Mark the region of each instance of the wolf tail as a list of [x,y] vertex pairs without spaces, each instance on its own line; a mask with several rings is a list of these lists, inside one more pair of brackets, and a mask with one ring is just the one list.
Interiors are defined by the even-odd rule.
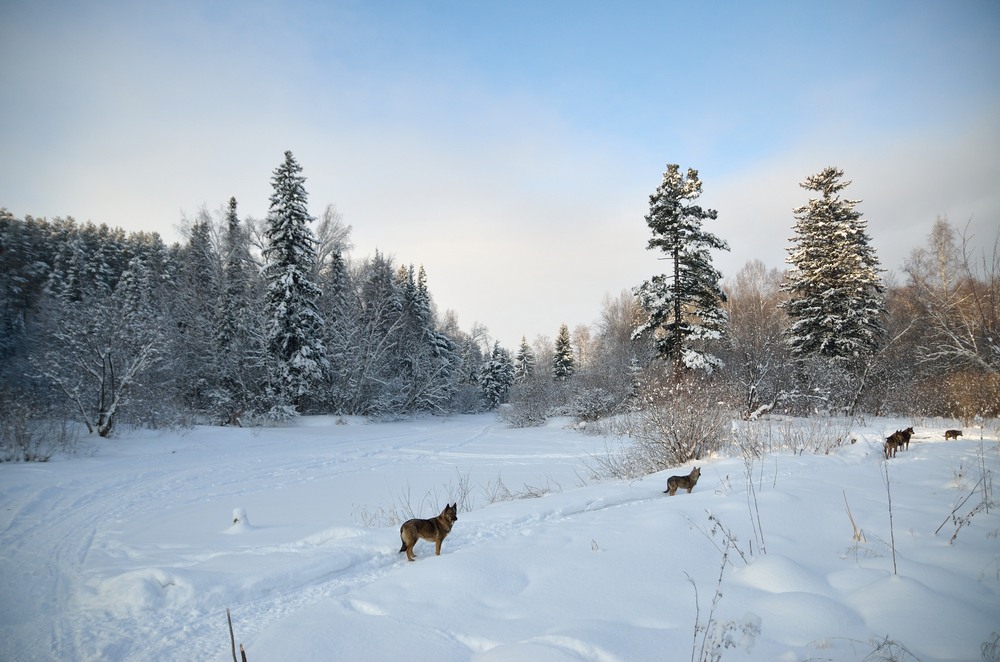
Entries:
[[407,543],[403,542],[401,547],[399,551],[399,553],[404,552],[406,549],[406,544]]

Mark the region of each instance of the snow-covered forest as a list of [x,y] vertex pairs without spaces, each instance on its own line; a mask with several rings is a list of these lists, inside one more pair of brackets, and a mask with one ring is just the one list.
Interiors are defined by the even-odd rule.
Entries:
[[[856,202],[839,195],[850,183],[833,167],[805,180],[804,206],[789,213],[795,234],[786,272],[752,261],[734,274],[720,274],[711,264],[711,250],[726,250],[726,242],[700,226],[717,215],[695,203],[703,187],[696,172],[671,165],[650,201],[651,248],[665,251],[675,272],[655,276],[634,290],[605,295],[601,319],[589,325],[573,321],[512,349],[499,346],[483,326],[462,330],[456,311],[437,311],[430,290],[431,277],[421,265],[397,264],[387,254],[351,255],[351,228],[330,205],[317,218],[309,215],[305,178],[290,151],[271,177],[271,210],[265,219],[241,218],[236,199],[215,215],[204,210],[188,222],[185,242],[167,246],[158,235],[63,219],[16,218],[0,210],[0,410],[8,420],[80,421],[93,433],[108,437],[119,423],[153,428],[179,424],[248,424],[309,414],[362,415],[376,419],[500,409],[513,426],[538,425],[554,414],[590,420],[634,410],[663,388],[664,365],[697,375],[715,399],[740,418],[752,418],[766,412],[946,416],[964,420],[1000,414],[1000,257],[994,244],[970,238],[944,218],[892,272],[879,264]],[[45,459],[7,445],[4,459]]]
[[[627,660],[694,659],[997,660],[997,509],[993,495],[1000,403],[1000,253],[941,218],[895,273],[880,265],[857,201],[841,195],[851,183],[834,167],[805,178],[803,205],[789,212],[793,235],[786,272],[753,261],[727,276],[712,265],[712,253],[739,239],[712,235],[716,211],[701,206],[699,172],[670,164],[649,203],[650,250],[662,251],[669,269],[630,290],[604,296],[602,317],[504,348],[483,326],[462,330],[455,311],[437,311],[423,266],[394,263],[387,253],[351,255],[351,229],[332,206],[312,218],[302,170],[289,151],[273,173],[270,211],[265,219],[241,218],[237,201],[191,220],[183,242],[167,247],[160,237],[66,219],[0,217],[0,493],[0,658],[16,660],[228,659],[245,642],[251,659]],[[412,565],[398,552],[401,521],[435,515],[447,500],[460,515],[438,558],[421,542]],[[670,475],[701,477],[670,497],[661,493]]]

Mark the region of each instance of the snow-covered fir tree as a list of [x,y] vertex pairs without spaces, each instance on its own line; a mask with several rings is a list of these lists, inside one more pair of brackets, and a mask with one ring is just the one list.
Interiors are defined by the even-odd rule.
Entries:
[[220,352],[230,352],[241,342],[247,332],[245,315],[250,302],[251,261],[245,237],[242,231],[237,213],[237,200],[232,196],[228,203],[221,243],[222,281],[215,304],[215,324],[216,344]]
[[89,257],[86,253],[86,246],[75,224],[71,220],[67,222],[57,222],[54,229],[54,233],[58,240],[57,244],[58,248],[53,262],[53,267],[49,274],[47,286],[48,291],[63,301],[78,301],[82,299],[87,285],[84,281],[85,265]]
[[352,387],[350,378],[352,346],[358,340],[358,307],[354,285],[345,254],[350,248],[351,226],[344,224],[342,216],[331,204],[324,211],[317,230],[317,239],[319,243],[317,254],[317,283],[323,292],[320,302],[320,312],[325,321],[325,342],[331,367],[328,373],[328,382],[324,390],[330,410],[337,413],[346,413],[351,396]]
[[555,341],[555,348],[552,361],[552,370],[553,378],[557,381],[564,381],[570,378],[575,372],[575,357],[570,338],[570,334],[567,325],[563,324],[560,329]]
[[220,357],[216,341],[215,306],[221,286],[221,263],[212,238],[211,220],[204,210],[188,229],[188,242],[178,253],[178,268],[176,278],[176,292],[172,298],[173,314],[180,332],[175,335],[174,344],[177,359],[189,363],[183,371],[191,377],[182,383],[180,396],[186,401],[191,410],[203,412],[212,407],[208,395],[216,389],[220,372],[218,361]]
[[445,410],[453,395],[455,386],[452,378],[454,343],[444,334],[437,331],[430,294],[427,285],[427,275],[422,265],[417,272],[412,265],[405,268],[401,267],[397,274],[397,284],[402,306],[398,357],[403,388],[401,406],[402,412],[440,412]]
[[315,272],[315,240],[308,224],[312,221],[306,206],[307,197],[301,168],[290,151],[285,151],[285,161],[273,172],[272,183],[273,189],[265,234],[267,245],[263,252],[265,260],[264,277],[267,284],[265,299],[267,347],[275,364],[274,385],[283,404],[301,408],[312,386],[319,382],[329,366],[325,347],[322,341],[324,322],[316,306],[322,290],[310,279]]
[[219,373],[216,387],[210,395],[210,406],[229,423],[237,423],[241,412],[265,408],[262,385],[266,380],[262,370],[265,353],[259,302],[259,275],[250,253],[248,237],[237,215],[237,200],[231,197],[227,207],[221,244],[222,284],[215,305],[215,340]]
[[709,352],[706,345],[721,338],[726,317],[722,304],[726,298],[720,286],[721,273],[712,265],[710,250],[730,250],[725,241],[702,229],[703,221],[717,219],[717,211],[696,204],[703,188],[697,170],[689,168],[685,176],[677,164],[668,164],[661,183],[649,199],[649,211],[645,219],[653,233],[647,248],[661,250],[672,267],[670,272],[655,276],[635,289],[635,293],[649,317],[633,333],[634,338],[652,333],[659,358],[672,361],[677,374],[682,368],[711,370],[721,364],[720,360]]
[[514,382],[514,365],[509,352],[496,341],[489,359],[483,364],[479,381],[482,396],[490,409],[494,409],[504,402],[509,391]]
[[786,333],[787,343],[794,356],[802,358],[816,356],[833,360],[853,373],[873,355],[884,338],[884,299],[878,259],[866,230],[867,224],[855,207],[861,201],[841,198],[840,194],[851,182],[842,180],[843,170],[833,167],[828,167],[799,184],[804,189],[822,194],[817,198],[810,198],[807,204],[794,210],[796,222],[787,261],[791,266],[782,289],[790,295],[783,305],[792,323]]
[[523,383],[533,376],[535,367],[535,356],[533,351],[523,335],[518,350],[514,360],[514,378],[516,383]]

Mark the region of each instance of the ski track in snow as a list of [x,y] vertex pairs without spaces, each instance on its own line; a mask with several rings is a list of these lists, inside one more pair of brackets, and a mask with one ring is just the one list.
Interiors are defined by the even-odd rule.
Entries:
[[[195,505],[206,496],[205,471],[201,465],[186,470],[171,461],[158,468],[154,465],[126,477],[85,479],[76,475],[71,483],[46,487],[30,495],[19,495],[16,507],[6,509],[2,531],[4,567],[20,569],[21,580],[6,572],[7,595],[50,596],[50,614],[56,605],[72,603],[93,586],[93,578],[85,567],[96,537],[114,538],[114,525],[140,514]],[[153,593],[183,590],[183,568],[205,562],[217,555],[311,554],[322,557],[309,561],[298,576],[271,578],[271,586],[255,586],[244,596],[230,596],[233,603],[243,603],[232,614],[250,632],[303,607],[373,582],[401,563],[397,553],[358,545],[354,535],[342,540],[331,536],[324,540],[307,539],[235,552],[170,554],[173,565],[158,565],[155,570],[137,570],[131,581],[151,586],[136,591]],[[213,600],[187,609],[154,609],[154,614],[122,615],[109,620],[104,610],[88,610],[78,622],[53,619],[48,633],[40,623],[36,631],[54,657],[66,659],[131,658],[162,655],[167,659],[210,659],[219,650],[218,613],[227,606]],[[299,481],[305,472],[330,476],[357,471],[359,459],[374,471],[393,465],[406,465],[411,455],[464,456],[462,450],[487,437],[494,425],[477,425],[464,432],[458,442],[444,445],[435,440],[434,428],[442,424],[433,419],[425,424],[412,424],[397,433],[390,424],[363,427],[379,431],[352,443],[338,439],[321,458],[312,453],[300,458],[292,449],[282,464],[252,467],[251,474],[214,473],[209,493],[215,498],[239,500],[249,485],[262,484],[278,486]],[[541,521],[573,516],[567,511],[500,524],[481,536],[461,539],[461,545],[480,544]],[[126,558],[141,569],[145,553],[114,542],[101,552]],[[143,641],[143,649],[130,649],[117,643],[123,630],[130,632],[129,641]],[[174,453],[188,453],[183,438]],[[457,550],[459,537],[453,535],[447,542]],[[497,453],[496,459],[510,459],[509,455]],[[48,557],[37,555],[38,550],[47,550]],[[138,494],[142,499],[118,498]],[[259,436],[274,436],[267,429]]]

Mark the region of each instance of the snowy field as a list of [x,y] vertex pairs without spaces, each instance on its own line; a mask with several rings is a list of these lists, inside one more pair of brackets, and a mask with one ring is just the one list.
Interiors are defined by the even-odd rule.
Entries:
[[[979,660],[1000,632],[1000,507],[969,513],[983,504],[980,476],[1000,469],[996,427],[966,428],[962,440],[944,442],[943,431],[954,422],[920,420],[911,447],[885,463],[880,439],[911,421],[876,419],[850,431],[857,442],[828,455],[769,453],[751,464],[753,491],[748,490],[748,464],[738,456],[701,461],[702,477],[692,494],[663,495],[669,471],[631,483],[589,478],[594,457],[620,442],[567,429],[563,420],[538,429],[511,430],[485,415],[389,424],[307,417],[286,428],[122,432],[119,437],[44,464],[0,464],[0,660],[231,660],[226,607],[251,662],[299,660],[685,661],[704,648],[726,660]],[[398,528],[386,519],[409,508],[424,518],[436,515],[448,499],[460,501],[459,519],[437,558],[432,543],[418,542],[414,564],[401,555]],[[549,492],[541,497],[501,501],[505,486],[510,492]],[[244,509],[247,521],[232,524],[236,509]],[[857,541],[845,501],[861,534]]]

